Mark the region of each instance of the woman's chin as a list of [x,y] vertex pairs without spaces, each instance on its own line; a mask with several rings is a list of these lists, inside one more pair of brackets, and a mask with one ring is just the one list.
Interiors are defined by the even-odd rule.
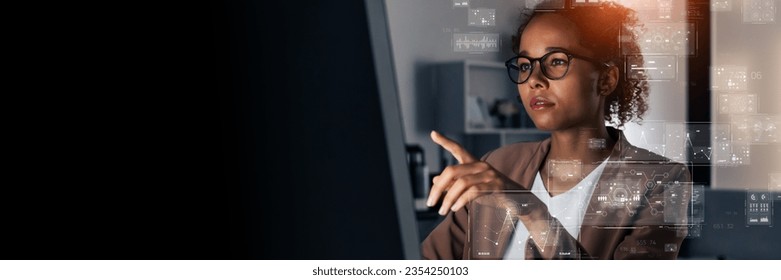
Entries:
[[556,130],[558,126],[554,123],[552,121],[546,120],[533,120],[533,122],[535,126],[538,130],[544,131],[548,131],[548,132]]

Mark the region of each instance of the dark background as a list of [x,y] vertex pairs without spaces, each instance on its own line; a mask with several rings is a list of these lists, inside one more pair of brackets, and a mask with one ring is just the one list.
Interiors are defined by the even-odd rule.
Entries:
[[7,182],[0,196],[3,238],[1,259],[402,259],[368,30],[363,1],[305,1],[191,1],[162,5],[158,3],[128,3],[24,7],[15,40],[13,85],[8,137],[11,141]]

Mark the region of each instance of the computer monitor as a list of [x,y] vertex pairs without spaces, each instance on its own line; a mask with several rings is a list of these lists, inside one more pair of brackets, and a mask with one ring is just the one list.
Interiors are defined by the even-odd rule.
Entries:
[[270,3],[264,10],[273,10],[291,18],[281,26],[264,18],[261,8],[249,3],[227,3],[225,19],[230,26],[233,45],[231,58],[233,101],[230,106],[239,144],[237,148],[239,188],[232,199],[232,239],[233,259],[418,259],[420,246],[415,221],[411,184],[405,158],[404,141],[387,48],[387,32],[383,30],[382,6],[372,2],[336,1],[321,5],[301,5],[296,2]]

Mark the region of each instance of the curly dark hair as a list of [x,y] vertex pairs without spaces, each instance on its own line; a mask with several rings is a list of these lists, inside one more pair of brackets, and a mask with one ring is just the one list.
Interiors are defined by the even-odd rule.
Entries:
[[521,22],[515,35],[512,36],[512,47],[515,54],[519,53],[520,39],[526,26],[533,17],[542,13],[553,13],[558,14],[570,20],[578,27],[578,31],[581,35],[581,44],[595,53],[595,58],[600,61],[611,62],[618,67],[620,79],[614,91],[607,96],[605,110],[605,120],[619,128],[632,120],[642,121],[642,117],[648,108],[647,100],[649,91],[648,78],[645,73],[632,73],[631,77],[627,76],[626,69],[627,59],[631,57],[631,64],[641,67],[644,63],[637,40],[637,31],[642,30],[643,26],[639,22],[635,11],[612,2],[603,2],[599,4],[571,7],[569,3],[564,9],[543,9],[550,6],[549,0],[539,2],[535,8],[521,10]]

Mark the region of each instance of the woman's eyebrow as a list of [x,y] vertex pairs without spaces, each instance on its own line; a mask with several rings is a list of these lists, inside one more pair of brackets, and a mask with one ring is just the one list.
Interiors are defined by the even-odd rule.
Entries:
[[[546,50],[546,52],[561,51],[569,53],[571,51],[565,48],[561,47],[548,47],[544,50]],[[518,54],[522,56],[528,56],[528,51],[524,50],[523,50],[518,53]]]
[[568,49],[560,47],[550,47],[546,48],[547,53],[548,52],[556,51],[571,52]]

